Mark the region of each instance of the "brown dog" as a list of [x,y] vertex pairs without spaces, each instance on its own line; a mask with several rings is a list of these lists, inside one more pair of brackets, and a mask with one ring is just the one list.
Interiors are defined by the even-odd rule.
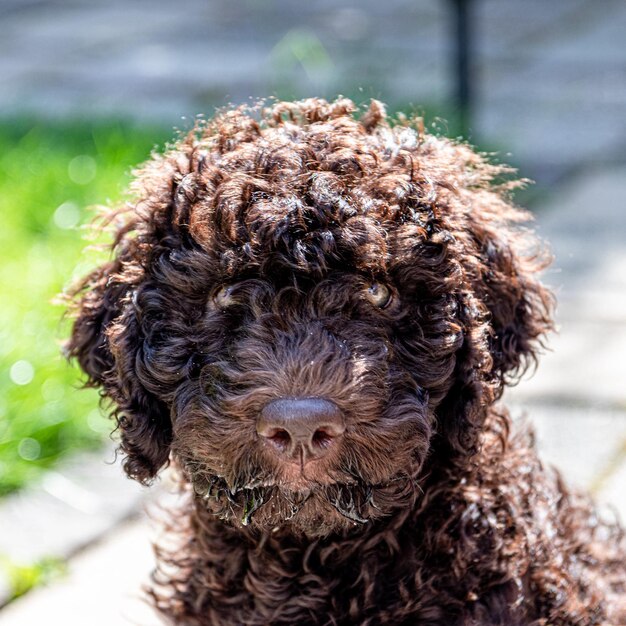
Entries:
[[405,122],[391,127],[379,102],[357,119],[352,101],[280,103],[260,112],[241,109],[224,112],[145,165],[134,182],[134,203],[111,214],[117,228],[114,259],[90,274],[75,291],[77,317],[67,350],[114,405],[128,475],[146,483],[172,458],[191,487],[187,510],[177,521],[181,542],[175,553],[162,552],[154,599],[171,623],[182,625],[517,625],[584,626],[626,623],[626,553],[620,527],[600,522],[588,500],[569,492],[555,472],[543,469],[526,434],[512,436],[507,411],[494,405],[505,385],[518,378],[535,356],[543,333],[551,328],[551,297],[535,276],[544,264],[536,240],[520,224],[529,218],[507,200],[506,168],[493,165],[467,147],[420,133]]

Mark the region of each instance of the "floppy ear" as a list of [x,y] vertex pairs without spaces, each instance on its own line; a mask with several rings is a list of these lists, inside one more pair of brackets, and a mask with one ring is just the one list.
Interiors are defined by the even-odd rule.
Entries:
[[534,234],[519,224],[530,219],[529,214],[514,207],[495,195],[490,195],[480,209],[467,214],[461,228],[454,233],[456,252],[464,268],[464,281],[457,297],[458,319],[464,330],[464,341],[456,356],[456,364],[451,387],[437,410],[443,439],[454,450],[466,457],[476,451],[488,407],[501,396],[505,385],[515,384],[531,364],[535,364],[544,334],[553,328],[552,316],[553,295],[539,280],[538,274],[550,261]]
[[146,389],[140,382],[136,369],[142,357],[143,336],[132,299],[133,284],[143,275],[140,266],[133,267],[128,254],[120,254],[117,259],[98,268],[83,280],[73,292],[77,312],[71,335],[66,347],[68,357],[76,359],[88,377],[87,385],[100,388],[102,397],[111,400],[114,407],[113,413],[121,432],[121,449],[126,455],[123,467],[129,476],[143,483],[149,481],[168,460],[171,437],[171,423],[167,406]]
[[[163,399],[168,388],[170,393],[180,382],[178,375],[185,368],[170,358],[164,363],[154,363],[155,345],[168,321],[161,319],[163,311],[176,304],[176,295],[164,304],[158,293],[165,279],[154,274],[172,265],[170,254],[188,242],[187,228],[191,203],[195,200],[195,174],[202,166],[203,153],[197,149],[194,129],[176,148],[162,155],[155,155],[134,172],[135,178],[130,187],[131,201],[120,207],[108,210],[103,216],[103,226],[112,227],[115,233],[113,243],[114,259],[98,268],[80,282],[69,294],[74,305],[75,320],[66,351],[69,358],[75,358],[88,376],[87,385],[99,388],[103,398],[110,400],[121,435],[121,449],[126,455],[124,468],[128,475],[144,483],[149,481],[168,460],[172,437],[170,402]],[[179,273],[184,276],[189,268],[183,267]]]
[[478,268],[474,292],[488,312],[487,322],[489,326],[488,341],[492,362],[491,375],[499,384],[496,395],[500,395],[505,384],[515,384],[528,368],[537,362],[537,353],[543,345],[542,340],[544,334],[553,329],[552,312],[554,303],[552,294],[540,281],[538,275],[549,263],[551,259],[532,232],[511,223],[530,219],[529,214],[510,207],[502,208],[502,219],[495,223],[472,220],[472,229],[477,247]]

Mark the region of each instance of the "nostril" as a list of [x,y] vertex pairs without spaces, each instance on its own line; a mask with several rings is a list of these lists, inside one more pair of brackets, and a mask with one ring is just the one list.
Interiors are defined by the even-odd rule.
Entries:
[[313,447],[324,449],[329,447],[332,444],[335,437],[329,432],[323,429],[317,429],[313,435],[312,440]]
[[290,446],[291,442],[291,437],[287,431],[283,429],[276,429],[265,436],[265,437],[281,450],[285,450]]

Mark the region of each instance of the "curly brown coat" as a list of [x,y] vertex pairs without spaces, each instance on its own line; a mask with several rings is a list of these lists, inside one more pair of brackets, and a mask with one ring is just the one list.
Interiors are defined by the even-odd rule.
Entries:
[[[350,100],[312,100],[224,111],[151,160],[136,174],[133,202],[109,215],[117,230],[114,258],[90,274],[73,292],[77,315],[68,351],[113,404],[128,476],[148,483],[172,458],[190,488],[186,508],[173,524],[180,540],[175,550],[161,549],[152,597],[171,623],[181,625],[348,625],[403,624],[436,626],[593,625],[626,623],[626,551],[620,526],[600,521],[587,498],[569,492],[556,472],[541,467],[529,434],[511,435],[508,413],[494,403],[534,360],[543,334],[551,328],[552,297],[536,278],[546,261],[540,245],[524,224],[530,216],[510,204],[511,173],[463,145],[428,135],[406,119],[391,125],[380,102],[358,117]],[[260,436],[259,417],[274,400],[292,398],[322,399],[342,419],[341,435],[322,433],[319,459],[284,460],[278,435]]]

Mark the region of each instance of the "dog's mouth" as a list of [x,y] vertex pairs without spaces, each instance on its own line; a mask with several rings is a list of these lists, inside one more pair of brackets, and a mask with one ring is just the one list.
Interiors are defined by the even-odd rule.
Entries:
[[[403,412],[396,412],[393,427],[387,427],[385,444],[377,439],[366,448],[371,432],[364,427],[351,433],[352,440],[343,441],[341,449],[307,459],[304,454],[288,456],[267,453],[266,446],[225,447],[192,445],[187,439],[180,441],[173,453],[194,491],[196,506],[231,525],[267,532],[285,531],[310,536],[323,536],[353,530],[412,507],[421,495],[420,481],[423,473],[425,450],[415,445],[416,438],[426,447],[428,440],[428,424],[423,412],[411,411],[403,404]],[[397,455],[391,458],[388,451],[392,446]]]
[[238,484],[230,484],[224,477],[196,472],[191,478],[196,499],[220,519],[242,526],[276,531],[282,527],[289,527],[309,535],[320,535],[365,525],[377,519],[390,515],[395,510],[411,503],[420,489],[417,479],[406,475],[398,475],[383,483],[370,484],[357,477],[349,477],[341,482],[320,483],[304,482],[295,489],[293,484],[288,487],[270,478],[260,478]]

